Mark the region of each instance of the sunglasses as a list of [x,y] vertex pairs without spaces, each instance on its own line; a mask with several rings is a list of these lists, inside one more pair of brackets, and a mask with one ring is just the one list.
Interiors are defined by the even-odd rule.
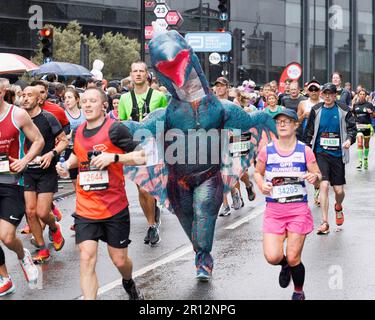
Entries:
[[307,90],[310,92],[319,92],[320,90],[320,89],[316,87],[312,87]]

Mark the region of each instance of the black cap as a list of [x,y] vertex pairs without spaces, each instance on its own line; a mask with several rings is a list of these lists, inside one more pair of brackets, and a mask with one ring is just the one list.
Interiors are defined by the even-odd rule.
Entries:
[[283,115],[288,117],[297,122],[298,121],[298,117],[297,113],[293,110],[289,109],[283,109],[283,110],[276,114],[273,118],[276,119],[278,116]]
[[337,93],[337,87],[332,83],[327,83],[323,85],[322,92],[323,94],[326,91],[331,91],[333,93]]

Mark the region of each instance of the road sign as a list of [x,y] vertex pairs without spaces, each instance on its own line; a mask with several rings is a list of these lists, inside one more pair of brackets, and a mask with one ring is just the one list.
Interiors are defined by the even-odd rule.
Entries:
[[227,21],[229,17],[228,13],[224,12],[220,14],[219,19],[222,21]]
[[181,15],[178,11],[174,10],[169,10],[165,18],[166,22],[167,20],[168,25],[173,26],[179,26],[182,24],[183,20],[182,16]]
[[195,52],[230,52],[232,49],[232,37],[231,33],[227,32],[190,32],[185,35],[185,39]]
[[154,13],[157,18],[165,18],[169,10],[169,7],[164,3],[160,3],[155,6]]
[[157,19],[156,18],[155,22],[160,28],[166,30],[168,26],[168,24],[166,20],[161,18]]
[[214,52],[209,55],[209,61],[210,63],[215,65],[220,63],[221,61],[221,57],[219,53],[215,52]]
[[145,39],[148,40],[152,39],[153,35],[153,26],[146,26],[145,29]]
[[221,62],[224,62],[222,63],[228,62],[228,55],[226,54],[222,54],[221,57]]

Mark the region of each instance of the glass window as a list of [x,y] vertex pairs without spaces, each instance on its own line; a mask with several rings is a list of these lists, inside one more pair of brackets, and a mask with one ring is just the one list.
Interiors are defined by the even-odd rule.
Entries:
[[374,80],[373,67],[374,63],[373,52],[373,2],[370,0],[361,0],[360,4],[358,7],[358,62],[358,84],[362,84],[366,89],[371,91],[373,87]]
[[314,77],[322,83],[326,82],[327,74],[327,56],[326,33],[326,0],[314,0],[309,2],[311,5],[309,9],[310,11],[310,37],[309,41],[310,51],[310,71],[311,77]]
[[349,0],[333,0],[333,5],[330,9],[330,17],[329,26],[333,31],[333,48],[335,59],[335,63],[334,65],[335,71],[339,71],[343,76],[343,84],[351,81],[351,38],[350,34],[351,28],[350,5]]

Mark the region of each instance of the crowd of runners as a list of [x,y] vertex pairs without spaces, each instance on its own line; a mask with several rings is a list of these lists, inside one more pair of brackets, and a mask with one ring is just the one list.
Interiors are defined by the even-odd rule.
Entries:
[[[167,107],[171,95],[148,71],[147,65],[140,60],[132,64],[130,77],[116,83],[80,78],[68,86],[57,82],[53,75],[45,80],[35,80],[23,88],[10,84],[6,78],[0,79],[0,296],[11,294],[16,289],[6,266],[4,248],[14,252],[17,256],[26,279],[30,284],[37,283],[39,269],[34,265],[47,262],[51,254],[44,232],[47,228],[48,238],[57,252],[64,248],[66,232],[74,232],[80,255],[80,285],[85,299],[95,299],[98,291],[98,282],[95,270],[98,254],[98,241],[102,240],[107,244],[109,256],[121,275],[124,288],[131,300],[144,299],[132,278],[132,262],[128,254],[130,222],[123,170],[123,166],[144,165],[147,160],[145,153],[134,140],[129,130],[121,121],[130,120],[140,122],[155,110]],[[256,168],[253,178],[247,170],[228,195],[224,194],[219,216],[224,217],[243,207],[245,203],[240,186],[241,181],[245,185],[248,202],[256,199],[255,184],[266,201],[263,230],[264,255],[269,264],[281,266],[279,281],[281,287],[287,288],[292,278],[294,285],[293,300],[304,300],[305,269],[301,257],[306,236],[314,230],[314,223],[308,203],[308,183],[314,186],[314,201],[321,209],[322,221],[316,232],[320,235],[327,235],[330,231],[329,208],[329,189],[333,188],[335,200],[333,205],[336,226],[344,225],[345,166],[349,161],[349,148],[356,143],[358,151],[357,170],[368,170],[370,139],[373,134],[375,94],[360,86],[353,93],[350,84],[342,85],[342,76],[336,71],[329,83],[322,84],[314,78],[301,89],[298,82],[287,80],[284,92],[280,93],[276,81],[258,87],[251,79],[233,89],[226,78],[220,76],[211,87],[217,98],[230,101],[247,112],[264,112],[276,120],[277,135],[271,135],[273,140],[261,145],[251,164]],[[160,203],[139,185],[139,202],[145,216],[145,244],[153,246],[160,242]],[[76,195],[76,207],[73,213],[74,222],[70,230],[62,230],[59,222],[62,218],[61,212],[53,202],[54,195],[58,190],[59,178],[71,178]],[[32,255],[24,246],[19,234],[32,234],[31,242],[36,249]],[[203,270],[204,275],[198,271],[197,278],[203,281],[210,280],[212,270]],[[284,253],[284,241],[288,244]]]

